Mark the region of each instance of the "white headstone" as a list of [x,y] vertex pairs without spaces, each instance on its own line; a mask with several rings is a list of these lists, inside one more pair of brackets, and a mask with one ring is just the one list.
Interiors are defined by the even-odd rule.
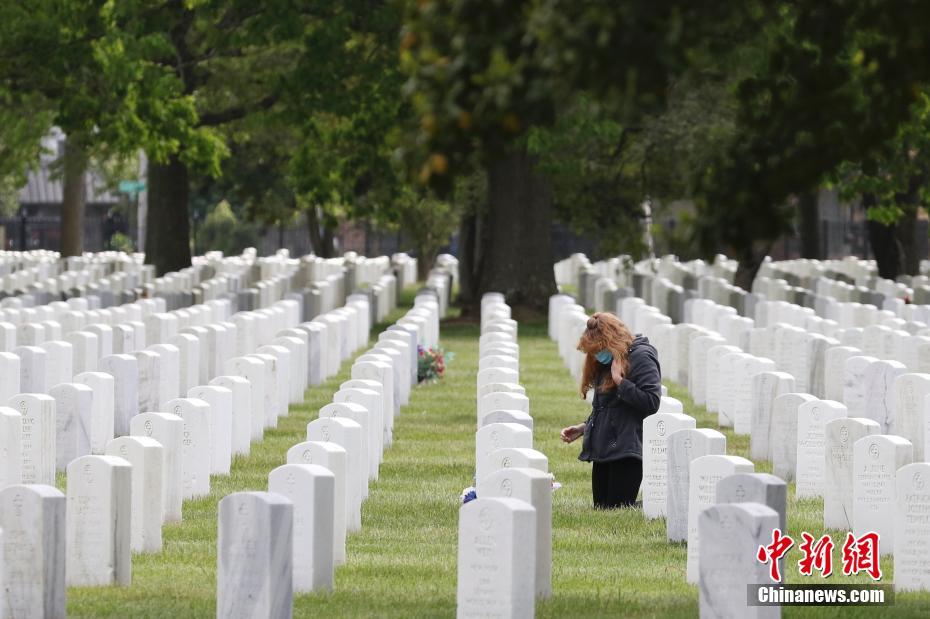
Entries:
[[131,582],[131,465],[125,460],[116,456],[87,455],[72,461],[67,471],[66,542],[66,576],[68,586],[102,586],[115,584],[128,586]]
[[253,357],[235,357],[226,361],[222,371],[227,375],[240,376],[250,381],[251,388],[250,415],[252,441],[262,441],[265,424],[265,379],[266,371],[264,363],[260,360]]
[[212,474],[223,475],[229,475],[232,458],[233,407],[232,392],[228,389],[218,386],[196,386],[188,391],[187,397],[204,401],[210,406],[211,445],[210,469]]
[[772,460],[771,434],[774,403],[777,397],[795,391],[795,380],[793,376],[785,372],[764,371],[754,375],[752,379],[750,454],[754,460]]
[[182,505],[184,497],[183,453],[184,421],[181,417],[168,413],[149,412],[137,415],[131,422],[131,436],[152,438],[163,446],[163,518],[165,522],[182,522]]
[[0,489],[9,485],[22,484],[22,439],[23,417],[17,410],[6,406],[0,406]]
[[295,593],[305,593],[315,591],[332,591],[334,580],[333,544],[334,524],[335,477],[332,472],[322,466],[309,464],[285,464],[274,469],[269,475],[268,491],[287,497],[294,505],[293,553],[293,588]]
[[896,475],[896,491],[894,529],[894,585],[896,590],[930,591],[930,463],[921,462],[906,465],[898,469]]
[[361,440],[364,432],[361,426],[350,418],[338,417],[321,417],[310,422],[307,426],[306,435],[307,441],[332,443],[342,447],[346,454],[346,476],[345,507],[347,531],[361,531],[361,504],[367,493],[367,468],[359,456],[363,453]]
[[59,383],[48,391],[55,402],[56,434],[56,470],[65,471],[68,464],[76,458],[91,453],[91,436],[93,421],[92,415],[93,405],[93,390],[83,383]]
[[251,402],[251,385],[247,379],[241,376],[218,376],[210,381],[210,385],[224,388],[230,391],[232,400],[231,437],[232,454],[250,454],[251,435],[252,431],[250,410]]
[[177,398],[167,402],[165,407],[168,412],[182,418],[184,423],[181,456],[183,476],[183,495],[185,499],[208,495],[210,491],[210,472],[212,453],[212,437],[210,431],[211,406],[202,400],[190,398]]
[[642,465],[643,470],[642,493],[643,512],[647,519],[664,517],[666,513],[667,497],[668,456],[667,451],[668,437],[677,430],[696,428],[696,422],[693,417],[680,413],[668,413],[660,411],[643,419],[643,442]]
[[31,393],[17,394],[8,400],[8,405],[22,414],[21,439],[22,469],[22,484],[36,484],[55,485],[57,447],[56,443],[57,431],[55,400],[50,395]]
[[899,436],[876,434],[859,439],[853,446],[853,508],[852,529],[855,536],[859,537],[870,532],[879,534],[879,551],[883,554],[892,554],[894,549],[894,516],[896,505],[895,489],[897,470],[913,461],[913,448],[909,441]]
[[825,448],[825,426],[829,421],[847,416],[846,406],[839,402],[827,400],[813,400],[802,404],[798,407],[797,438],[797,465],[795,474],[797,498],[823,497],[824,489],[826,453]]
[[717,482],[730,475],[754,472],[754,464],[747,459],[737,456],[714,454],[693,459],[690,464],[689,484],[687,559],[687,582],[697,583],[699,578],[699,565],[700,539],[698,525],[698,517],[704,509],[716,503],[717,489]]
[[331,471],[335,477],[333,549],[334,557],[334,564],[339,565],[344,564],[346,560],[346,495],[348,482],[347,471],[347,454],[341,446],[331,442],[307,441],[292,446],[287,453],[287,464],[317,464]]
[[5,595],[0,595],[0,599],[4,600],[4,611],[8,617],[62,618],[66,617],[65,556],[65,496],[54,487],[43,485],[13,485],[0,490],[0,541],[0,555],[5,559],[0,565],[0,577]]
[[669,434],[666,447],[668,469],[667,476],[667,490],[666,523],[668,541],[686,541],[688,534],[688,525],[690,482],[690,462],[699,457],[715,454],[724,454],[726,450],[726,437],[718,431],[704,428],[678,430]]
[[552,592],[551,580],[552,564],[552,483],[549,475],[538,470],[530,468],[501,469],[479,480],[476,488],[477,496],[484,498],[494,497],[505,498],[512,498],[527,502],[536,510],[536,595],[541,598],[548,598]]
[[459,511],[457,589],[457,617],[492,616],[519,618],[531,618],[535,615],[536,515],[535,510],[529,503],[513,498],[478,498],[462,506]]
[[293,531],[294,509],[290,500],[278,494],[262,492],[238,492],[225,496],[219,504],[217,551],[218,556],[217,579],[217,617],[251,617],[288,618],[292,616],[293,594]]
[[798,410],[802,403],[818,400],[813,395],[804,393],[789,393],[776,397],[773,403],[772,412],[770,447],[772,456],[773,474],[787,481],[795,480],[797,465],[798,427]]
[[512,423],[494,423],[481,427],[476,433],[476,450],[475,454],[476,470],[475,480],[481,480],[488,472],[485,468],[491,465],[487,457],[494,451],[504,448],[525,448],[532,449],[532,432],[523,425]]
[[823,509],[824,507],[824,528],[850,530],[852,526],[853,502],[853,444],[863,437],[881,433],[878,422],[865,418],[844,417],[828,421],[825,426],[825,476]]
[[162,525],[164,514],[164,449],[158,441],[152,438],[140,436],[127,436],[114,439],[106,447],[107,455],[122,458],[131,465],[131,544],[133,552],[162,552]]
[[140,412],[149,412],[139,410],[138,385],[139,380],[137,359],[132,355],[124,354],[114,354],[100,359],[97,369],[112,376],[114,380],[114,436],[121,436],[128,435],[130,431],[130,423],[133,417]]

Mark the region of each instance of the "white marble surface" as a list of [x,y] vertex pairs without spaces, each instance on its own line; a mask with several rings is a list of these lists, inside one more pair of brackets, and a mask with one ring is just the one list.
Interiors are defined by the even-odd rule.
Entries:
[[676,430],[696,428],[696,422],[693,417],[677,412],[660,412],[645,417],[643,424],[643,459],[642,502],[644,516],[649,519],[664,517],[666,513],[667,497],[668,454],[667,452],[668,438]]
[[22,415],[21,453],[22,457],[22,482],[27,484],[34,483],[38,484],[55,485],[57,447],[56,442],[57,434],[55,400],[49,395],[33,393],[25,393],[11,397],[7,404]]
[[93,414],[94,392],[89,386],[79,383],[59,383],[49,390],[49,394],[55,401],[56,437],[56,469],[63,472],[73,459],[91,453],[91,439],[93,424]]
[[130,435],[155,439],[163,448],[163,485],[163,521],[168,522],[180,522],[182,518],[182,506],[184,495],[183,458],[184,420],[179,416],[168,413],[142,413],[132,419]]
[[852,526],[853,502],[853,446],[856,441],[866,436],[880,433],[880,425],[873,420],[865,418],[844,417],[828,421],[825,426],[824,517],[824,527],[845,530],[850,530]]
[[295,594],[316,591],[332,591],[334,584],[334,558],[333,547],[334,523],[335,477],[332,472],[320,465],[308,464],[285,464],[274,469],[269,475],[269,491],[285,496],[293,503],[294,515],[293,544],[293,586]]
[[534,508],[528,503],[514,498],[479,498],[462,506],[459,511],[457,589],[457,617],[466,617],[483,615],[529,619],[535,615],[536,516]]
[[67,474],[66,541],[66,578],[68,586],[100,586],[116,584],[126,586],[131,585],[131,465],[121,458],[113,456],[88,455],[77,459],[69,464]]
[[773,529],[778,526],[778,514],[767,506],[755,503],[713,504],[699,514],[698,531],[702,540],[698,580],[700,617],[757,618],[775,619],[781,616],[781,608],[776,606],[747,606],[747,584],[770,584],[769,566],[756,560],[756,552],[759,547],[771,543]]
[[210,405],[210,430],[211,440],[210,469],[212,474],[223,475],[229,475],[232,461],[232,446],[233,396],[232,391],[224,387],[216,386],[196,386],[187,391],[187,397],[201,400]]
[[707,507],[717,503],[717,483],[729,475],[754,472],[754,464],[745,458],[730,455],[712,454],[693,459],[690,463],[688,512],[687,567],[686,578],[689,583],[697,583],[699,579],[699,560],[700,538],[698,524],[699,514]]
[[104,372],[89,371],[74,375],[74,382],[88,386],[93,392],[93,401],[91,413],[90,443],[91,453],[96,454],[103,454],[107,443],[114,437],[115,419],[115,381],[111,375]]
[[0,553],[5,558],[0,564],[0,580],[3,584],[6,616],[13,618],[62,619],[66,616],[65,557],[65,496],[53,486],[35,484],[9,486],[0,490]]
[[894,525],[894,582],[895,590],[909,590],[930,591],[930,510],[930,463],[921,462],[909,464],[898,469],[896,476],[896,491]]
[[798,409],[803,403],[816,400],[814,396],[810,394],[794,392],[776,397],[772,405],[771,436],[770,442],[772,457],[773,473],[788,482],[795,479],[797,464],[798,426]]
[[551,479],[548,474],[533,468],[507,468],[498,470],[479,480],[476,488],[477,496],[484,498],[513,498],[527,502],[535,508],[536,522],[536,550],[535,583],[537,598],[548,598],[552,592],[551,576],[552,572],[552,501],[553,493]]
[[0,489],[10,485],[22,484],[22,436],[23,418],[19,411],[7,406],[0,406]]
[[363,457],[365,453],[362,441],[364,434],[363,428],[350,418],[338,417],[321,417],[308,423],[306,430],[306,441],[329,442],[340,446],[346,451],[346,473],[347,477],[345,497],[346,503],[346,523],[347,531],[361,531],[361,506],[368,492],[367,460]]
[[795,472],[796,488],[796,498],[823,497],[825,475],[824,471],[826,458],[825,445],[825,426],[829,421],[849,416],[845,404],[829,400],[814,400],[802,404],[798,407],[797,438],[797,464]]
[[265,391],[266,387],[264,363],[258,359],[245,356],[228,359],[223,366],[224,375],[239,376],[249,380],[251,388],[250,410],[251,436],[251,441],[261,441],[263,437],[265,424]]
[[332,442],[310,441],[305,441],[292,446],[287,453],[287,464],[316,464],[322,466],[332,472],[335,477],[334,522],[333,546],[334,564],[339,565],[346,563],[346,533],[347,529],[346,496],[348,484],[347,461],[347,455],[344,448]]
[[861,438],[853,445],[853,505],[852,530],[857,538],[868,532],[878,533],[881,554],[892,554],[894,547],[894,516],[896,504],[895,489],[897,470],[913,461],[913,448],[909,441],[901,437],[893,435],[876,434]]
[[496,450],[507,447],[532,449],[533,443],[532,432],[523,425],[512,423],[495,423],[481,427],[475,434],[475,461],[476,465],[475,480],[481,480],[488,472],[488,467],[492,465],[488,460],[488,456]]
[[771,461],[772,455],[771,435],[772,431],[772,420],[774,401],[778,396],[793,392],[795,388],[795,378],[787,372],[769,371],[763,371],[754,375],[751,380],[751,391],[752,395],[749,409],[750,419],[750,454],[753,459]]
[[98,369],[112,376],[114,380],[114,436],[121,436],[129,434],[131,419],[140,412],[148,412],[139,410],[138,387],[139,383],[138,362],[134,356],[129,354],[114,354],[109,356],[101,358],[98,364]]
[[167,402],[165,407],[168,412],[182,418],[184,423],[181,457],[183,476],[183,495],[185,499],[209,495],[210,491],[210,474],[212,443],[213,438],[210,432],[210,417],[211,413],[209,404],[201,400],[193,398],[177,398]]
[[696,458],[712,454],[724,454],[726,450],[726,437],[716,430],[705,428],[691,428],[669,432],[666,448],[667,469],[666,480],[666,525],[667,541],[687,541],[688,521],[688,509],[690,486],[690,462]]
[[158,441],[150,437],[138,436],[126,436],[111,440],[107,445],[106,454],[124,459],[131,465],[131,545],[134,552],[158,553],[162,551],[162,525],[164,518],[164,449]]

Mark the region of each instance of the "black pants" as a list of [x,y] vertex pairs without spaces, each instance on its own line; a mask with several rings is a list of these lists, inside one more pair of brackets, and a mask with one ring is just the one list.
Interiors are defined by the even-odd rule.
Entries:
[[592,470],[592,482],[593,500],[595,508],[607,509],[625,506],[630,506],[634,504],[642,481],[642,460],[630,457],[604,463],[594,462]]

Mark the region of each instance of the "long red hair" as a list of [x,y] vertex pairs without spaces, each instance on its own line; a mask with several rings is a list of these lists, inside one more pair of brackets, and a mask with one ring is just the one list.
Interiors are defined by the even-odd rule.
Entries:
[[[624,375],[628,374],[629,366],[629,350],[633,342],[634,337],[630,330],[616,315],[606,312],[596,312],[588,319],[585,331],[581,337],[577,346],[577,350],[584,352],[586,356],[583,369],[580,388],[581,397],[585,398],[589,390],[596,387],[595,383],[598,372],[602,364],[593,356],[600,351],[605,349],[610,351],[616,359],[620,359]],[[602,392],[611,389],[616,386],[609,372],[599,387]]]

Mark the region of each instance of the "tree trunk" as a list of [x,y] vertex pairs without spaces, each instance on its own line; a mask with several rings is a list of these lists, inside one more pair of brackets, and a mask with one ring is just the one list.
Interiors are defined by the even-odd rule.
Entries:
[[316,207],[312,207],[306,210],[307,223],[310,242],[312,251],[318,256],[324,258],[329,258],[335,255],[333,233],[329,227],[321,223],[320,215]]
[[76,141],[68,138],[65,143],[63,161],[63,192],[60,223],[61,227],[61,235],[60,252],[62,257],[79,256],[84,252],[84,224],[86,200],[86,177],[87,159],[86,154]]
[[809,191],[802,194],[799,199],[800,249],[801,257],[809,259],[823,259],[821,243],[821,232],[818,201],[818,193],[814,191]]
[[191,266],[190,229],[188,210],[189,188],[189,171],[177,156],[172,156],[167,163],[149,162],[148,173],[148,204],[146,234],[145,263],[155,265],[158,276]]
[[769,253],[773,244],[773,240],[756,240],[749,246],[735,253],[739,261],[737,270],[734,279],[734,285],[741,288],[747,292],[751,292],[753,282],[764,259]]
[[432,268],[439,253],[437,249],[432,249],[424,247],[419,247],[417,250],[418,257],[417,264],[417,275],[418,281],[424,282],[428,277],[429,273]]
[[476,315],[475,309],[478,304],[477,295],[477,282],[479,278],[479,262],[477,252],[479,245],[477,241],[479,226],[478,220],[479,216],[475,213],[468,213],[461,218],[459,232],[459,289],[458,302],[464,315]]
[[534,159],[522,148],[511,151],[488,166],[488,207],[485,234],[481,235],[479,245],[483,263],[478,280],[476,302],[486,291],[502,292],[514,310],[521,308],[535,312],[544,311],[548,305],[548,298],[556,292],[551,244],[552,203],[553,197],[549,181],[534,171]]

